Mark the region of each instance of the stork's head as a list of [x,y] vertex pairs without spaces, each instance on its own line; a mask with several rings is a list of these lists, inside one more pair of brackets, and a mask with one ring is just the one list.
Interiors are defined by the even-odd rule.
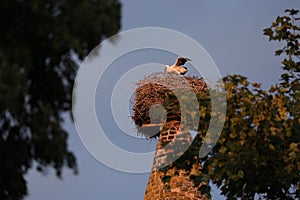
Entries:
[[169,65],[165,65],[164,72],[165,74],[170,66]]

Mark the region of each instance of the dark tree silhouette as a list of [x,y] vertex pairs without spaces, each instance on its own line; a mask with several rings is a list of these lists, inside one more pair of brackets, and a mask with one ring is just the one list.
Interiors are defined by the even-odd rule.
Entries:
[[67,134],[62,125],[63,119],[61,114],[71,110],[71,95],[75,74],[78,67],[72,58],[76,54],[80,60],[103,39],[117,33],[120,28],[120,12],[121,6],[118,0],[53,0],[45,1],[1,0],[0,6],[0,100],[0,199],[22,199],[27,193],[26,181],[23,176],[34,166],[41,172],[45,172],[49,166],[54,168],[58,177],[61,177],[62,170],[65,166],[77,172],[77,166],[75,156],[67,149]]

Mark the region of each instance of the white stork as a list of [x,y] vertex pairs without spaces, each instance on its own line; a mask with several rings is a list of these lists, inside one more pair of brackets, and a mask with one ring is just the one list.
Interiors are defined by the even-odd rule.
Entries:
[[176,61],[172,66],[166,65],[165,68],[165,72],[167,72],[171,74],[179,75],[183,75],[188,71],[186,67],[182,66],[183,65],[188,61],[191,61],[191,59],[182,57],[178,57]]

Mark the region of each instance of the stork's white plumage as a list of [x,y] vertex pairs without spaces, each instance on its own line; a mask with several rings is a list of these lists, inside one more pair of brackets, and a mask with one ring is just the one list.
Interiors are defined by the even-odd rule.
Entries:
[[187,68],[182,66],[183,65],[188,61],[191,61],[191,59],[182,57],[178,57],[176,61],[172,66],[166,65],[165,67],[165,71],[171,74],[179,75],[183,75],[188,71]]

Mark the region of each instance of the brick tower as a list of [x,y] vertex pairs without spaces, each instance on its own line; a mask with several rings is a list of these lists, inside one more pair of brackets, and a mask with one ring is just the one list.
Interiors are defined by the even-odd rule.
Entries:
[[[168,151],[162,150],[164,148],[164,144],[166,144],[175,140],[178,143],[183,143],[187,142],[190,143],[192,139],[190,134],[182,132],[179,127],[180,123],[179,121],[171,121],[166,123],[161,131],[156,149],[156,151],[152,169],[146,189],[144,200],[200,200],[207,199],[205,194],[201,194],[200,190],[199,190],[202,185],[207,183],[201,183],[197,185],[191,179],[192,176],[200,176],[202,167],[200,163],[194,163],[190,170],[183,169],[179,169],[175,167],[169,169],[165,171],[160,170],[161,165],[165,165],[168,159],[166,159]],[[180,164],[180,162],[185,162],[185,160],[179,160],[177,164]]]
[[[168,76],[156,73],[151,75],[143,80],[137,83],[136,94],[133,107],[133,119],[137,127],[138,133],[150,138],[158,138],[155,155],[151,172],[143,200],[198,200],[209,199],[207,192],[208,184],[201,179],[202,169],[201,161],[198,157],[197,151],[192,144],[192,139],[188,125],[193,119],[182,121],[181,111],[179,101],[173,91],[178,91],[184,95],[191,91],[197,95],[207,92],[207,87],[203,79],[195,77],[188,77]],[[157,115],[151,118],[151,112],[156,105],[166,111],[164,117]],[[193,109],[184,112],[191,113],[197,110]],[[198,123],[191,130],[197,130]]]

